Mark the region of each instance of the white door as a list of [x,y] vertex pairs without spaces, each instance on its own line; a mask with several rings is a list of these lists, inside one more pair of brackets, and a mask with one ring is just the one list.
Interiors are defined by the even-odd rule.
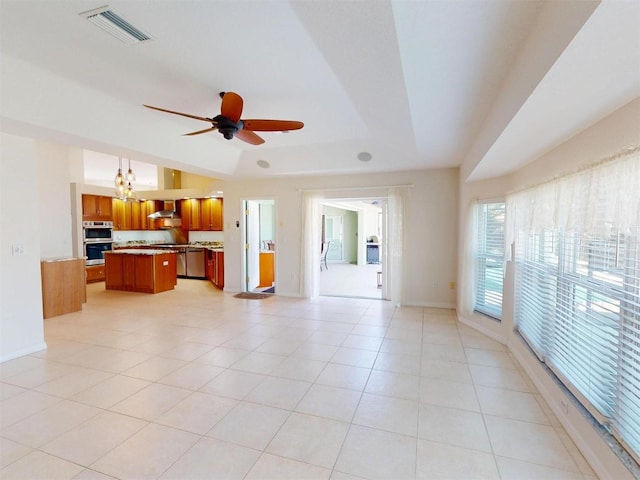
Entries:
[[253,291],[259,284],[259,276],[260,272],[259,265],[260,239],[260,227],[259,202],[255,201],[245,201],[245,236],[246,268],[245,285],[248,292]]

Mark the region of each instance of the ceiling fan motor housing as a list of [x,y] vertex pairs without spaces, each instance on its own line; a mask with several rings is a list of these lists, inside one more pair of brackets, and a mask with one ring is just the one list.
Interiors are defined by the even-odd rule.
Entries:
[[223,135],[225,139],[230,140],[234,137],[237,132],[241,130],[244,126],[244,122],[241,120],[236,123],[230,119],[221,115],[217,115],[217,116],[213,118],[213,126],[217,125],[218,131]]

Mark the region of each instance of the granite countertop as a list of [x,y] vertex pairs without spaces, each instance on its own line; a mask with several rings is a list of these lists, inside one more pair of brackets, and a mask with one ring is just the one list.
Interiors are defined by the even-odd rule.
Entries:
[[175,244],[175,245],[164,242],[146,241],[129,241],[125,242],[114,242],[114,248],[120,251],[128,249],[148,249],[148,247],[156,247],[164,249],[175,247],[176,249],[193,248],[203,248],[212,251],[223,252],[223,242],[195,242],[187,244]]
[[43,258],[42,257],[41,262],[46,263],[58,262],[62,262],[76,260],[86,260],[86,257],[51,257],[49,258]]
[[147,249],[125,248],[127,249],[122,249],[114,250],[107,253],[120,254],[147,255],[154,255],[170,253],[178,253],[174,250],[164,249]]

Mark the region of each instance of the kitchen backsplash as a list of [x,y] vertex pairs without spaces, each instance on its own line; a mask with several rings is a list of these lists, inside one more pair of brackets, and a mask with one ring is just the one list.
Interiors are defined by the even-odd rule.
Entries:
[[[119,244],[123,244],[135,242],[146,243],[171,243],[173,240],[167,231],[163,230],[156,230],[154,231],[113,231],[114,241]],[[224,232],[215,231],[211,232],[205,231],[190,231],[188,234],[189,243],[198,243],[205,244],[214,242],[219,243],[224,242]]]
[[224,241],[224,231],[189,231],[189,242],[192,243],[222,242]]
[[162,230],[148,231],[138,231],[133,230],[129,231],[114,231],[113,233],[114,241],[118,243],[137,242],[161,243],[170,241],[168,233]]

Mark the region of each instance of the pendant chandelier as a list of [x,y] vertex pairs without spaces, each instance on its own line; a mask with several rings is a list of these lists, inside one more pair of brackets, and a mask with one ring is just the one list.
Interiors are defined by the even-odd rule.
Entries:
[[119,167],[116,175],[114,180],[116,197],[124,201],[131,200],[135,199],[133,188],[131,182],[135,180],[135,175],[131,168],[130,159],[127,173],[123,176],[122,169],[122,159],[123,158],[119,157]]

